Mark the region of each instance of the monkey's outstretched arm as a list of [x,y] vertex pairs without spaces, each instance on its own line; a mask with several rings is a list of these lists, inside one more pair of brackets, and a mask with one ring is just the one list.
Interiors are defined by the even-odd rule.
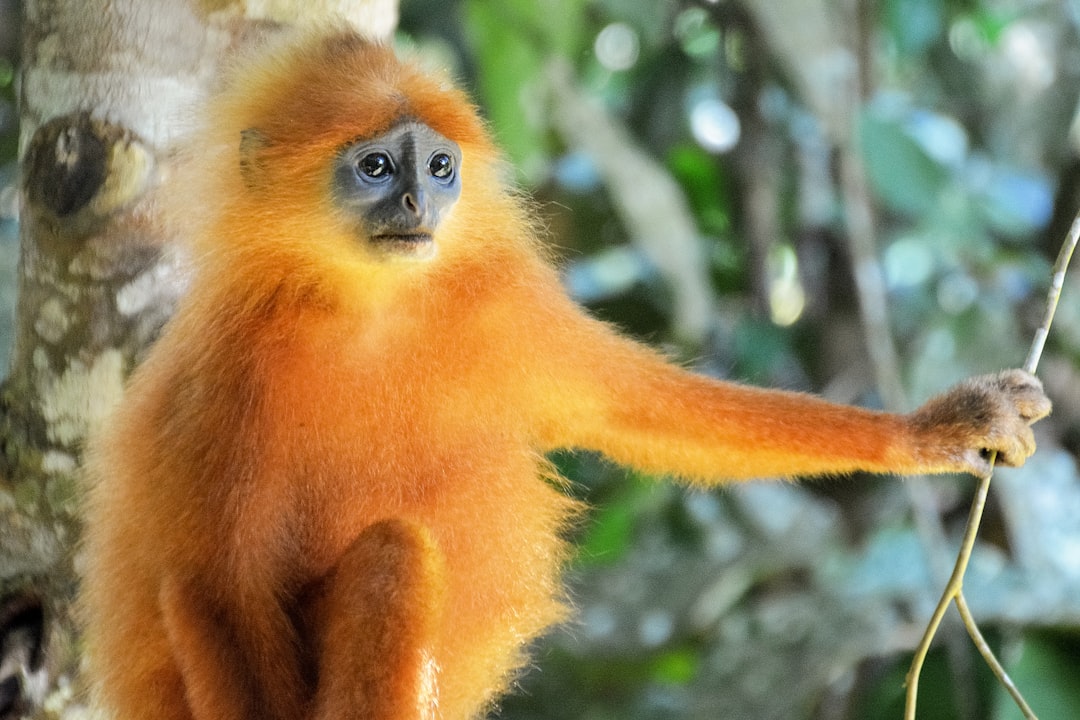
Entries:
[[959,471],[981,474],[987,471],[986,450],[997,450],[999,464],[1020,464],[1035,450],[1030,424],[1049,413],[1050,405],[1037,379],[1019,370],[967,380],[908,415],[891,414],[831,403],[811,395],[756,388],[703,377],[676,367],[652,351],[622,337],[583,316],[576,322],[551,323],[553,328],[572,328],[561,341],[549,340],[569,354],[557,361],[559,379],[541,404],[550,413],[546,440],[553,446],[573,446],[599,450],[621,464],[702,480],[828,475],[862,471],[905,474]]

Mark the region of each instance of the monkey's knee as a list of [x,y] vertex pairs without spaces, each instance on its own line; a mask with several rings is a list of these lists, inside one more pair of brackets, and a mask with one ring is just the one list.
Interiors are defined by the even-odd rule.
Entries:
[[393,519],[376,523],[365,530],[353,543],[340,560],[333,573],[328,596],[331,623],[350,624],[350,618],[375,615],[361,620],[364,628],[370,629],[372,619],[394,631],[381,641],[393,645],[412,635],[418,641],[428,633],[441,611],[443,578],[441,555],[430,533],[423,527],[404,521]]
[[387,719],[427,717],[437,700],[437,673],[433,646],[441,620],[444,582],[441,555],[429,532],[419,526],[399,520],[386,520],[367,528],[352,544],[337,564],[312,612],[318,636],[316,640],[318,672],[315,718],[383,718]]

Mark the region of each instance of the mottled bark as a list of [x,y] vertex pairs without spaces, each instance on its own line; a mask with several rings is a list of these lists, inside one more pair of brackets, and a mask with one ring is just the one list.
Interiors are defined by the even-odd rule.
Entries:
[[72,608],[76,590],[80,517],[79,454],[83,437],[121,397],[124,379],[169,315],[185,284],[173,237],[158,219],[156,196],[170,166],[170,148],[183,137],[197,103],[212,82],[220,59],[259,33],[284,25],[340,16],[375,36],[388,36],[397,22],[397,0],[261,0],[229,2],[208,0],[26,0],[24,10],[21,104],[20,288],[11,371],[0,393],[0,717],[70,717],[86,709],[81,697],[79,632]]

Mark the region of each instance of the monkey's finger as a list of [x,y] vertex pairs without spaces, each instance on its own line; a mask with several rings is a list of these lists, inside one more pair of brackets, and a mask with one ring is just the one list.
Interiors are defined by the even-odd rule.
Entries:
[[1017,424],[1012,433],[995,437],[984,451],[987,456],[991,450],[997,453],[996,464],[1011,467],[1017,467],[1023,464],[1036,450],[1036,444],[1034,434],[1027,425]]
[[1029,424],[1033,423],[1049,415],[1052,409],[1052,404],[1050,400],[1040,392],[1038,395],[1025,396],[1017,399],[1016,406],[1021,417]]
[[1050,400],[1045,394],[1041,381],[1033,375],[1021,369],[1005,370],[996,377],[996,383],[1001,390],[1010,400],[1021,418],[1030,424],[1048,415],[1053,407]]

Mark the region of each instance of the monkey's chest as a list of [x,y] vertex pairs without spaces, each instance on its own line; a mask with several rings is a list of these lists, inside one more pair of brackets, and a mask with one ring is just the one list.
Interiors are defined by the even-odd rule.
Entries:
[[303,343],[289,349],[260,407],[271,454],[262,460],[283,489],[301,540],[295,551],[305,565],[304,576],[323,573],[367,526],[388,518],[408,519],[429,528],[447,557],[473,557],[476,547],[485,547],[484,557],[474,557],[477,572],[486,567],[494,582],[515,565],[514,548],[538,548],[540,556],[557,554],[554,532],[566,510],[566,500],[541,478],[542,458],[531,448],[526,414],[511,390],[493,376],[491,365],[500,359],[462,350],[471,344],[470,337],[420,337],[404,332],[361,337],[344,343]]
[[[529,496],[529,486],[543,486],[538,459],[519,429],[493,412],[463,403],[461,389],[429,380],[422,388],[414,384],[391,385],[374,379],[369,383],[342,383],[340,394],[312,394],[296,398],[296,403],[280,410],[280,417],[292,417],[292,423],[280,428],[279,457],[272,459],[290,490],[290,504],[299,510],[303,533],[321,565],[331,562],[366,526],[387,518],[405,518],[427,526],[444,542],[499,523],[499,517],[511,520],[522,510],[522,495]],[[481,541],[489,540],[483,529]]]

